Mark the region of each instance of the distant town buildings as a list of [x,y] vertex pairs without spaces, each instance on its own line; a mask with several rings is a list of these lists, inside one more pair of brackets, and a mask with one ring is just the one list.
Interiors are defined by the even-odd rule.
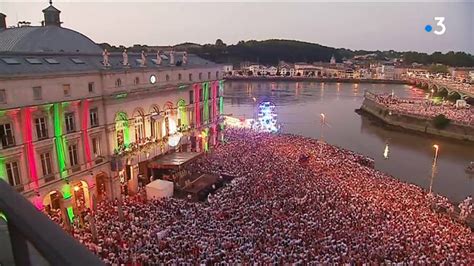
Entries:
[[462,67],[451,67],[453,68],[449,68],[449,73],[453,78],[455,80],[461,81],[472,80],[472,73],[474,72],[474,68]]
[[376,72],[377,78],[382,79],[393,79],[395,75],[395,66],[392,64],[387,63],[381,65],[376,68]]
[[223,70],[226,75],[228,74],[232,74],[233,69],[233,65],[224,65],[223,68]]
[[[337,63],[334,54],[328,62],[316,62],[310,63],[304,62],[290,63],[281,61],[276,65],[265,65],[248,62],[243,62],[239,69],[234,69],[228,72],[236,76],[249,76],[302,77],[329,78],[366,79],[377,79],[392,80],[403,79],[411,75],[417,75],[427,73],[428,67],[416,63],[409,66],[404,66],[401,59],[377,59],[377,53],[356,56],[349,60],[344,58],[342,63]],[[470,77],[470,69],[460,68],[452,69],[453,75],[456,79],[465,79]]]

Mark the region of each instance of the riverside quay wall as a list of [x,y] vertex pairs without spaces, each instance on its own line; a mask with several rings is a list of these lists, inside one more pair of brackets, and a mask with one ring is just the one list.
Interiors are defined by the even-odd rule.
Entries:
[[474,127],[467,125],[457,123],[453,121],[444,129],[439,129],[435,128],[432,122],[432,119],[412,114],[396,112],[383,105],[378,103],[373,100],[366,94],[362,105],[361,110],[374,116],[386,124],[397,127],[427,134],[440,136],[449,138],[474,142]]
[[306,82],[324,82],[333,83],[331,82],[338,83],[361,83],[384,84],[409,84],[408,80],[380,79],[366,79],[344,78],[330,78],[314,77],[292,76],[226,76],[224,80],[233,81],[267,81],[274,82],[283,81]]

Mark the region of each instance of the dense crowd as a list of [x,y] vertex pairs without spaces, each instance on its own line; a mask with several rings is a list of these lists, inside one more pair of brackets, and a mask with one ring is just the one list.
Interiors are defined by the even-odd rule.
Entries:
[[[194,263],[302,263],[315,262],[327,264],[338,263],[388,263],[403,262],[413,264],[473,264],[473,232],[467,227],[431,209],[426,192],[419,187],[399,181],[372,168],[360,165],[361,155],[301,136],[258,133],[243,129],[226,131],[226,142],[188,167],[191,172],[197,171],[236,176],[231,183],[209,196],[207,202],[192,202],[175,198],[147,201],[143,194],[124,198],[122,207],[118,207],[118,202],[101,202],[93,219],[88,213],[82,226],[76,223],[71,234],[110,265],[141,265]],[[302,154],[308,159],[301,163]],[[99,238],[94,244],[93,235]]]
[[406,113],[418,116],[432,118],[440,114],[444,114],[447,118],[457,122],[474,126],[474,108],[468,107],[457,108],[456,105],[448,101],[444,101],[439,103],[423,99],[407,99],[399,98],[390,94],[386,95],[376,95],[374,98],[377,102],[382,104],[389,108],[389,109],[399,113]]

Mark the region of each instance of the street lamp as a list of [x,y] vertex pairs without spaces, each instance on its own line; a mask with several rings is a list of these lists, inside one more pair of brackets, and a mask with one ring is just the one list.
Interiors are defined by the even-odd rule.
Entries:
[[438,155],[439,146],[436,144],[434,146],[433,144],[433,148],[435,149],[434,161],[433,164],[436,164]]
[[325,114],[323,113],[320,114],[321,119],[320,121],[321,131],[320,133],[321,135],[320,138],[322,142],[323,140],[324,135],[323,132],[325,121]]
[[435,150],[435,152],[433,160],[431,176],[430,182],[429,193],[430,194],[432,193],[432,189],[433,181],[436,171],[437,162],[439,146],[436,144],[432,146]]
[[253,103],[253,111],[252,109],[253,114],[252,119],[255,120],[256,118],[256,111],[257,113],[256,107],[257,99],[254,97],[252,97]]

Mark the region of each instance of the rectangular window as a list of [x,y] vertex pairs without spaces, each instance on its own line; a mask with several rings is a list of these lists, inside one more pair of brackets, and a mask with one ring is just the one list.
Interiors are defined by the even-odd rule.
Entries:
[[35,124],[37,136],[38,140],[48,138],[47,124],[46,119],[45,117],[35,118]]
[[98,110],[97,108],[93,108],[91,109],[90,110],[90,125],[91,127],[95,127],[99,126],[98,114]]
[[36,58],[25,58],[26,61],[31,64],[35,65],[42,64],[42,61],[40,59]]
[[21,63],[16,59],[14,58],[1,58],[3,62],[4,61],[6,64],[11,65],[17,65]]
[[33,99],[36,100],[41,100],[42,98],[42,87],[38,86],[37,87],[33,87]]
[[20,174],[19,172],[18,163],[16,162],[9,162],[11,163],[6,163],[6,169],[8,178],[10,185],[15,186],[17,186],[21,184]]
[[208,72],[208,80],[212,79],[211,78],[211,72]]
[[180,72],[178,75],[178,80],[182,81],[180,80],[182,80],[182,75]]
[[92,142],[93,154],[94,154],[96,158],[97,157],[101,155],[100,144],[100,139],[96,137],[97,138],[92,138]]
[[78,58],[71,58],[71,62],[72,61],[76,64],[85,64],[85,62]]
[[157,137],[156,132],[156,122],[153,118],[151,119],[150,120],[150,128],[151,136],[152,138],[156,138]]
[[74,132],[75,130],[74,113],[72,112],[65,114],[65,118],[66,132],[69,133]]
[[71,168],[73,166],[79,165],[78,164],[77,146],[78,145],[72,144],[68,146],[69,160]]
[[48,176],[52,174],[52,170],[50,152],[40,153],[41,164],[42,168],[43,176]]
[[71,95],[70,84],[63,84],[63,88],[64,96],[69,97]]
[[192,81],[192,73],[190,73],[189,76],[189,81]]
[[204,99],[203,98],[203,90],[201,87],[199,90],[199,100],[201,103]]
[[4,148],[10,147],[15,145],[15,143],[13,134],[12,125],[9,123],[5,123],[7,124],[0,124],[0,136],[3,149]]
[[89,82],[88,85],[88,91],[89,93],[93,93],[94,91],[94,86],[95,88],[94,83],[95,82]]
[[202,80],[202,73],[199,73],[198,77],[199,75],[199,80]]
[[45,58],[45,61],[49,63],[50,64],[59,64],[59,61],[55,60],[57,59],[51,58]]
[[6,90],[4,89],[0,89],[0,103],[6,103]]
[[190,104],[193,104],[194,102],[194,92],[195,91],[191,90],[189,92],[189,100]]

